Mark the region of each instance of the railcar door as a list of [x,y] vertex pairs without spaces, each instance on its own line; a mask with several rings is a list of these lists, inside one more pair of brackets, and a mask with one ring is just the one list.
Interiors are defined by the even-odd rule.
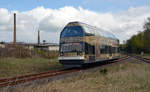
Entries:
[[95,46],[91,45],[87,43],[85,45],[85,54],[89,57],[88,62],[92,62],[95,61]]
[[112,47],[110,46],[109,46],[109,59],[112,59],[112,53],[113,55],[112,51]]
[[91,62],[95,61],[95,46],[92,46],[89,48],[90,50],[89,49],[90,53],[89,59]]

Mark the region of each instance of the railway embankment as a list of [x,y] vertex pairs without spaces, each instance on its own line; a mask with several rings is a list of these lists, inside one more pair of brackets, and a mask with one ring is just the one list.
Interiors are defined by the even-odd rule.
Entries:
[[22,58],[24,59],[20,58],[4,58],[0,59],[0,79],[5,78],[18,76],[22,75],[31,74],[35,73],[44,72],[57,69],[62,68],[62,66],[58,61],[57,59],[49,59],[43,58],[37,57],[39,58]]
[[[19,92],[30,92],[28,91],[37,92],[97,92],[101,91],[106,92],[136,92],[149,92],[150,88],[150,76],[150,64],[140,62],[136,59],[132,58],[127,60],[129,61],[128,62],[116,64],[109,66],[104,66],[94,72],[89,72],[81,73],[75,76],[65,78],[65,79],[56,80],[49,83],[43,84],[44,85],[39,84],[35,84],[28,86],[23,87],[25,86],[18,87],[10,91]],[[8,92],[7,87],[4,91]]]
[[20,46],[12,47],[14,46],[9,46],[5,48],[0,48],[0,79],[11,77],[14,77],[22,75],[37,73],[41,72],[45,72],[50,70],[54,70],[62,67],[60,63],[59,63],[57,59],[58,53],[59,52],[41,51],[43,50],[34,49],[30,50],[22,47]]

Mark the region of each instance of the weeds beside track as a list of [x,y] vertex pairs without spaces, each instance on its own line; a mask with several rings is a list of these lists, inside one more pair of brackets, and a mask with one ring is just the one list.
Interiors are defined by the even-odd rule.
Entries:
[[22,76],[14,77],[12,78],[0,79],[0,87],[4,87],[9,86],[17,85],[27,82],[31,81],[38,80],[50,77],[53,77],[59,75],[63,75],[69,73],[76,72],[82,70],[86,70],[90,68],[102,66],[100,65],[107,65],[114,63],[115,64],[116,62],[120,62],[129,58],[129,56],[127,56],[116,60],[115,60],[112,62],[103,63],[103,64],[102,63],[96,64],[97,65],[91,67],[91,66],[80,68],[65,69],[57,70],[46,72],[35,74],[26,75]]

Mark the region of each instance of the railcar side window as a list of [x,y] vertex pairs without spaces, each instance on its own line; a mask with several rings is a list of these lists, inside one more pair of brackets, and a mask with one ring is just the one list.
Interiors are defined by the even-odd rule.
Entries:
[[105,54],[109,53],[109,47],[105,45],[101,45],[100,48],[100,53]]
[[100,53],[105,54],[107,54],[118,53],[119,51],[117,47],[114,47],[105,45],[101,45],[100,48]]
[[103,45],[101,46],[100,47],[100,53],[106,53],[105,46]]
[[114,47],[112,47],[111,51],[112,49],[112,53],[116,53],[116,48]]
[[119,54],[120,51],[120,48],[117,48]]
[[118,53],[119,52],[117,46],[116,49],[116,53]]
[[86,26],[84,26],[85,36],[94,36],[95,35],[94,31],[95,30]]
[[117,47],[112,47],[112,53],[118,53],[119,51]]

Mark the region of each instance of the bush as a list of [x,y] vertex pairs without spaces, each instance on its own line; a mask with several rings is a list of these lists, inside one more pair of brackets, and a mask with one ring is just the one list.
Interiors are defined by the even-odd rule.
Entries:
[[58,57],[58,51],[47,51],[36,49],[33,51],[36,53],[41,57],[45,58],[49,58],[54,59]]
[[27,49],[23,48],[19,46],[14,47],[8,46],[5,48],[0,48],[0,57],[9,57],[22,58],[32,57],[34,53],[31,51]]
[[101,69],[100,72],[102,74],[106,75],[108,71],[108,70],[104,68],[105,69]]

